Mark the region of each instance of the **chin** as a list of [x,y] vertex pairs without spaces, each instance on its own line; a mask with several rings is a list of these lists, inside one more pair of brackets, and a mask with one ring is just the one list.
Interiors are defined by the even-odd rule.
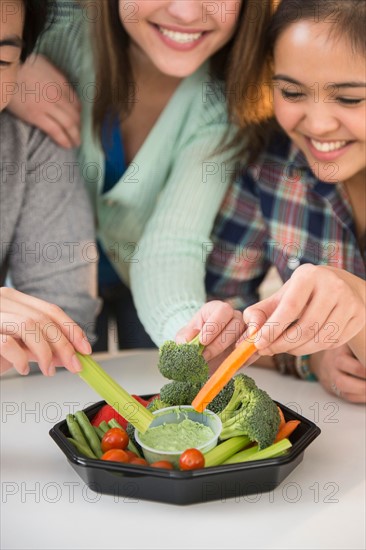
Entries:
[[164,64],[158,64],[156,65],[162,73],[168,76],[179,78],[185,78],[190,76],[195,73],[202,63],[194,64],[185,64],[187,63],[177,64],[179,63],[173,64],[173,63],[168,65]]

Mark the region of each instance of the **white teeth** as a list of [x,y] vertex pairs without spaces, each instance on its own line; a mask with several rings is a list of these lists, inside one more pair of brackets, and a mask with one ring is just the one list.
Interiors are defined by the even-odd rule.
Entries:
[[339,149],[343,147],[347,144],[347,141],[343,141],[323,142],[319,142],[312,139],[310,140],[315,149],[316,149],[321,152],[330,152]]
[[202,32],[196,33],[186,33],[171,31],[162,27],[159,26],[159,31],[164,35],[168,37],[172,40],[178,43],[183,44],[192,42],[197,40],[201,37],[203,33]]

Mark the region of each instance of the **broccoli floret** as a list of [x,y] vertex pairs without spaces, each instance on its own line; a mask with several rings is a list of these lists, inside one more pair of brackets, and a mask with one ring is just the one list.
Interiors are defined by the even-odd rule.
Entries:
[[167,403],[162,401],[160,398],[156,397],[156,398],[149,402],[148,406],[147,404],[147,409],[151,412],[165,408],[171,406]]
[[209,372],[207,364],[201,354],[203,347],[195,339],[190,343],[182,344],[178,344],[173,341],[167,341],[159,348],[159,356],[158,367],[162,375],[168,379],[183,382],[188,382],[194,385],[207,381]]
[[280,422],[280,418],[277,406],[265,391],[257,387],[253,379],[245,375],[241,374],[234,377],[234,391],[230,400],[226,407],[219,415],[223,424],[223,428],[219,438],[223,440],[236,436],[246,435],[253,441],[257,442],[260,450],[272,444],[276,436]]
[[162,401],[169,404],[168,406],[190,405],[194,398],[202,387],[203,383],[196,385],[191,384],[186,382],[181,382],[175,380],[163,386],[160,390],[160,397]]
[[208,409],[217,414],[221,413],[225,408],[228,404],[233,394],[234,390],[234,379],[231,379],[211,402],[207,407]]

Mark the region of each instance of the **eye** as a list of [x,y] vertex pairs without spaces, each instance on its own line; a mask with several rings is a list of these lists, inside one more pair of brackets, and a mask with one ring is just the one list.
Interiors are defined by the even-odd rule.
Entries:
[[11,65],[11,62],[6,61],[2,60],[0,60],[0,67],[7,67]]
[[339,97],[335,99],[340,103],[346,105],[357,105],[361,103],[366,100],[363,98],[353,98]]
[[286,89],[281,89],[281,94],[283,98],[291,101],[295,101],[300,99],[306,95],[302,93],[294,91],[290,91]]

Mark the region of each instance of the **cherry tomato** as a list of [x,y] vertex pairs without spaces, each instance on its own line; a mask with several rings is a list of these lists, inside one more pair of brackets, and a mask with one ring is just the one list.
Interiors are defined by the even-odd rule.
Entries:
[[103,452],[105,452],[111,449],[122,449],[122,450],[126,448],[129,442],[129,438],[127,432],[119,428],[112,428],[105,433],[101,441],[101,448]]
[[120,449],[110,449],[101,456],[102,460],[121,462],[125,463],[129,462],[129,458],[127,454],[124,450]]
[[129,458],[129,462],[130,461],[135,458],[138,458],[138,455],[132,451],[131,451],[127,449],[125,449],[125,451]]
[[186,450],[181,454],[179,462],[179,466],[181,470],[191,470],[203,468],[205,463],[204,455],[198,450],[194,448]]
[[149,465],[152,467],[167,469],[174,469],[173,464],[168,461],[163,460],[161,461],[157,461]]
[[137,457],[130,460],[130,464],[139,465],[148,465],[148,463],[145,459],[138,457]]

